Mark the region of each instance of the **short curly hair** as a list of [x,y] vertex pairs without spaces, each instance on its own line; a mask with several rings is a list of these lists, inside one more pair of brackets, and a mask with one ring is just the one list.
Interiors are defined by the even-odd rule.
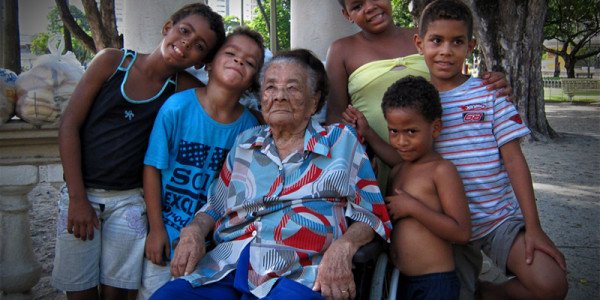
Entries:
[[184,6],[171,15],[168,21],[172,22],[172,24],[176,24],[183,19],[191,15],[198,15],[204,17],[208,21],[210,28],[216,34],[216,42],[214,46],[207,55],[204,61],[205,63],[211,62],[219,49],[223,44],[225,40],[225,31],[223,19],[220,15],[212,10],[209,6],[202,3],[193,3]]
[[423,77],[413,76],[407,76],[395,82],[388,88],[384,94],[381,106],[385,118],[388,110],[393,109],[412,109],[418,112],[427,120],[431,122],[437,119],[441,119],[442,111],[439,94],[435,87]]
[[261,83],[264,78],[264,73],[272,64],[279,63],[291,63],[301,65],[306,70],[308,77],[308,83],[313,93],[320,92],[320,97],[317,104],[315,114],[319,112],[324,105],[326,99],[328,94],[329,88],[327,73],[323,64],[315,55],[312,51],[305,49],[295,49],[277,53],[265,66],[261,72],[260,77]]
[[450,20],[463,21],[467,29],[468,35],[468,39],[471,40],[473,36],[473,17],[470,8],[462,2],[457,0],[437,0],[426,5],[421,14],[418,26],[419,28],[419,36],[424,37],[428,29],[428,26],[433,22],[439,20]]

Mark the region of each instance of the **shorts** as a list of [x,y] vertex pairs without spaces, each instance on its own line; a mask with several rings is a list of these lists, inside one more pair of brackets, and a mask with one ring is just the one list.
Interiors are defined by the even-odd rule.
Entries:
[[167,262],[166,266],[157,265],[148,259],[144,259],[143,268],[143,273],[141,281],[141,285],[138,291],[136,300],[142,300],[149,299],[152,294],[158,289],[171,280],[173,277],[170,272],[170,262]]
[[399,278],[398,291],[397,299],[408,300],[420,299],[429,300],[433,300],[437,299],[444,300],[454,300],[459,298],[460,284],[456,272],[450,272],[434,273],[416,276],[409,276],[401,274]]
[[147,233],[147,220],[145,203],[140,189],[135,189],[123,191],[111,191],[95,189],[87,189],[88,199],[95,210],[100,222],[100,230],[94,229],[94,239],[84,241],[67,232],[67,219],[69,200],[67,188],[62,186],[58,206],[57,235],[54,265],[52,276],[52,285],[62,291],[80,291],[92,288],[101,284],[124,289],[139,289],[141,280],[145,241]]
[[456,270],[460,279],[461,289],[461,294],[460,299],[474,299],[477,281],[483,261],[482,251],[493,261],[496,266],[506,274],[509,272],[506,265],[510,250],[519,233],[524,230],[525,226],[523,219],[508,219],[487,235],[479,239],[470,242],[466,245],[454,245],[454,254]]

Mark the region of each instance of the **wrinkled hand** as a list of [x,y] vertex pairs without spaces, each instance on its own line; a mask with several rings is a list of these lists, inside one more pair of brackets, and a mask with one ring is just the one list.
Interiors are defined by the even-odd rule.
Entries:
[[545,233],[541,228],[537,229],[531,229],[527,228],[525,232],[525,251],[526,263],[529,265],[533,263],[535,250],[541,251],[547,254],[554,259],[563,270],[566,271],[566,261],[564,256],[557,248],[551,240]]
[[171,274],[176,277],[187,275],[193,272],[197,264],[204,255],[206,254],[205,241],[200,229],[197,224],[192,222],[181,230],[180,237],[174,253],[170,268]]
[[313,289],[315,291],[320,291],[322,296],[328,299],[354,299],[356,296],[356,288],[352,271],[352,258],[356,251],[352,249],[350,244],[336,239],[326,251],[318,267],[317,277]]
[[98,218],[94,209],[90,203],[87,199],[75,200],[71,199],[69,203],[67,225],[67,231],[75,236],[75,238],[79,238],[84,241],[88,240],[93,240],[94,236],[94,229],[100,229],[100,224]]
[[396,188],[394,191],[394,195],[385,197],[384,201],[389,215],[392,222],[395,222],[399,219],[410,216],[410,205],[415,199],[401,189]]
[[357,132],[361,137],[365,137],[370,129],[369,123],[363,113],[358,110],[351,105],[350,104],[342,114],[342,118],[344,122],[350,124],[354,126]]
[[508,101],[514,101],[513,91],[507,79],[505,74],[501,72],[484,72],[480,78],[483,80],[483,84],[487,87],[488,90],[495,90],[497,97],[506,97]]
[[145,245],[145,252],[146,258],[153,262],[154,264],[164,266],[167,264],[163,259],[163,253],[166,258],[170,258],[170,244],[168,236],[164,228],[159,229],[150,231],[147,237]]

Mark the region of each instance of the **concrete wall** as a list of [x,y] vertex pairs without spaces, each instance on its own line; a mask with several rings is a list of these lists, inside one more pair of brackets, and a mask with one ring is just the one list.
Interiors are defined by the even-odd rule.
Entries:
[[291,48],[306,48],[312,50],[321,60],[325,60],[329,45],[336,39],[355,33],[359,30],[358,26],[352,24],[342,16],[341,7],[336,0],[291,0]]

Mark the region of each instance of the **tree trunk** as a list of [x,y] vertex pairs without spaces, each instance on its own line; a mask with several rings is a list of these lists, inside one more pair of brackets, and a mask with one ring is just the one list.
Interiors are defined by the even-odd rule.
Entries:
[[541,72],[541,61],[543,45],[543,28],[547,5],[546,0],[533,0],[527,1],[513,0],[499,1],[477,0],[466,0],[472,10],[476,24],[475,32],[487,66],[496,71],[504,72],[508,77],[512,87],[516,104],[526,123],[532,132],[531,137],[535,140],[544,140],[555,137],[556,133],[550,126],[546,118],[543,94],[543,84]]
[[11,70],[17,74],[21,73],[21,64],[20,47],[18,9],[18,0],[4,0],[0,2],[0,13],[2,28],[0,31],[0,67]]
[[94,53],[96,53],[97,49],[93,39],[78,25],[73,17],[70,12],[68,2],[65,0],[55,0],[58,10],[64,25],[69,31],[72,34],[89,50]]
[[565,62],[565,68],[567,73],[567,77],[570,78],[575,78],[575,65],[572,59],[571,60],[571,55],[567,55],[563,57],[563,58]]

